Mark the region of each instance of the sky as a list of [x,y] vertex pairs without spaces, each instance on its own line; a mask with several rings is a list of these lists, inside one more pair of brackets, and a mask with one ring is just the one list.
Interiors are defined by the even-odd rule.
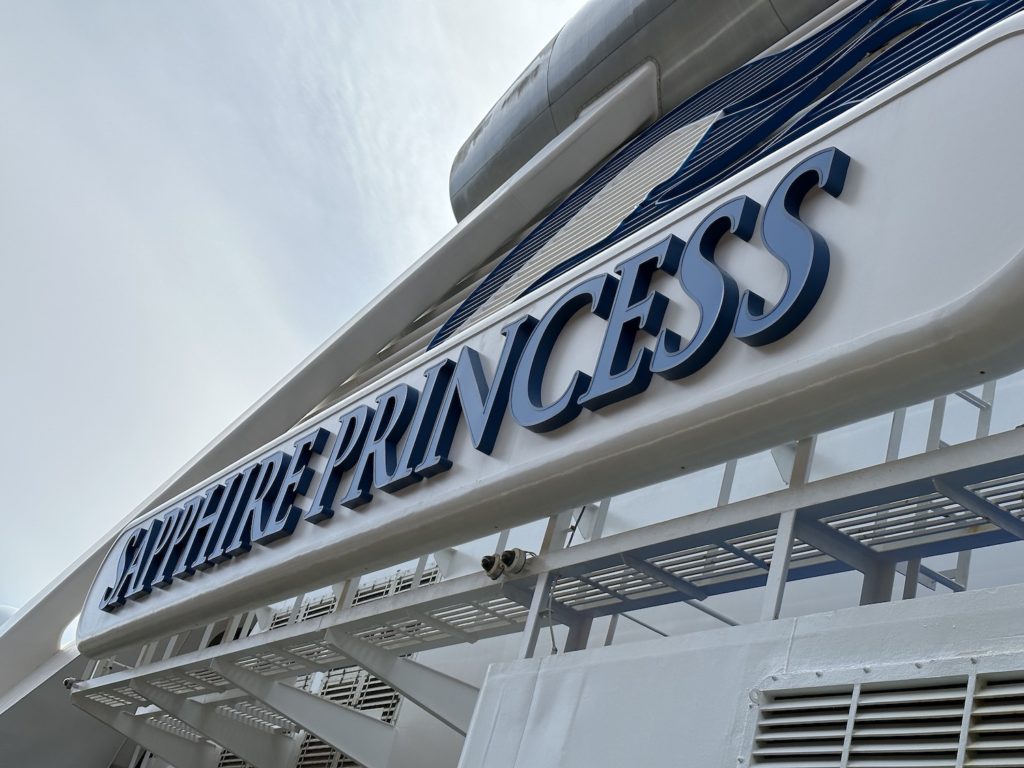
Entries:
[[167,0],[144,3],[34,0],[0,5],[0,361],[0,481],[6,490],[0,509],[0,605],[22,606],[453,226],[447,186],[450,163],[465,138],[513,80],[581,5],[583,0],[360,0],[327,2]]

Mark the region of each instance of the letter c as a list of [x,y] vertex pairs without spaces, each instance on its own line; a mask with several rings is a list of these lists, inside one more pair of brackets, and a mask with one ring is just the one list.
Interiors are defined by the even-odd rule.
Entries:
[[520,425],[535,432],[547,432],[567,424],[580,414],[582,407],[577,401],[590,385],[591,377],[579,371],[574,373],[568,387],[558,399],[545,406],[542,401],[542,389],[545,372],[558,337],[569,321],[580,310],[588,307],[592,313],[606,320],[609,316],[618,282],[612,275],[606,274],[593,277],[575,286],[557,300],[537,324],[529,338],[515,371],[510,402],[512,416]]

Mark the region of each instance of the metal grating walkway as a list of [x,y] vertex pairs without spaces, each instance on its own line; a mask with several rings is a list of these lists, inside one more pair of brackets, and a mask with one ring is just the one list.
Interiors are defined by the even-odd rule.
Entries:
[[[335,612],[312,611],[308,619],[184,655],[81,682],[72,695],[135,716],[152,718],[156,711],[131,685],[139,678],[172,695],[232,706],[236,718],[286,731],[293,726],[278,716],[242,709],[257,705],[209,667],[214,659],[222,659],[272,680],[282,680],[355,665],[328,640],[327,630],[337,631],[400,655],[523,631],[539,573],[552,573],[552,620],[564,624],[680,601],[700,601],[712,596],[764,586],[771,566],[780,515],[794,509],[804,528],[797,528],[788,574],[790,582],[862,567],[859,556],[887,564],[1017,540],[1016,524],[1024,531],[1024,432],[1018,430],[826,479],[556,551],[534,560],[524,577],[495,583],[478,573],[420,587]],[[937,489],[948,488],[956,501]]]

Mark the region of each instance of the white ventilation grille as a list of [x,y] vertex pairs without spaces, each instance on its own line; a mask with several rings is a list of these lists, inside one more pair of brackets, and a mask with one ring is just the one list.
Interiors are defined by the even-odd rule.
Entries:
[[376,717],[387,723],[394,723],[401,698],[400,694],[380,679],[357,667],[350,667],[333,671],[328,674],[319,695],[337,703]]
[[157,715],[153,715],[146,718],[147,723],[153,726],[179,737],[195,742],[203,740],[204,736],[190,726],[165,712]]
[[[318,694],[342,706],[351,708],[390,724],[396,722],[401,695],[381,680],[359,668],[351,667],[329,671]],[[296,768],[357,768],[358,763],[313,735],[308,733],[303,742]]]
[[358,764],[312,734],[308,734],[303,742],[296,768],[349,768]]
[[[396,721],[402,696],[382,680],[357,667],[344,667],[327,671],[317,695],[391,724]],[[305,734],[295,768],[358,768],[358,763],[313,735]],[[222,706],[226,712],[256,728],[278,732],[289,732],[292,723],[252,701]],[[400,571],[358,588],[353,603],[357,604],[375,601],[411,589],[415,578],[412,572]],[[238,666],[263,674],[274,674],[287,671],[298,664],[295,660],[271,651],[236,659]],[[334,610],[337,598],[333,595],[305,600],[299,609],[298,620],[303,621],[326,615]],[[290,655],[299,655],[322,663],[337,653],[318,643],[307,643],[289,650]],[[248,764],[225,749],[221,754],[218,768],[249,768]],[[269,628],[287,625],[291,618],[293,606],[274,613]],[[439,581],[439,572],[435,566],[422,573],[419,584],[424,585]],[[307,674],[296,678],[295,686],[309,691],[315,675]],[[123,706],[128,703],[118,698],[117,703]],[[223,682],[215,672],[208,673]]]
[[[968,679],[964,678],[901,685],[849,686],[807,691],[785,691],[769,693],[761,707],[751,764],[778,768],[958,768],[958,753],[965,721],[964,712],[968,696]],[[969,765],[1024,766],[1024,762],[980,762]]]
[[252,768],[252,766],[237,756],[226,750],[222,751],[218,762],[217,768]]
[[[389,724],[396,723],[402,696],[382,680],[357,667],[348,667],[327,671],[317,694],[342,706],[356,710]],[[358,768],[359,764],[341,752],[312,734],[307,733],[303,736],[296,768]],[[252,701],[234,705],[232,715],[259,729],[287,733],[292,723]],[[218,768],[249,768],[248,764],[225,749],[221,754]],[[296,686],[309,691],[315,676],[306,675],[296,681]]]
[[974,699],[965,768],[1010,767],[1017,768],[1024,767],[1024,676],[1017,675],[1013,677],[992,677],[979,681]]
[[[415,575],[410,571],[398,571],[368,584],[358,586],[352,605],[375,601],[411,589]],[[332,594],[303,600],[296,620],[301,622],[321,617],[334,612],[337,602],[337,595]],[[268,629],[274,629],[287,625],[291,622],[293,606],[289,606],[275,612],[272,617]],[[424,571],[419,582],[421,586],[434,583],[440,579],[438,568],[432,567]]]
[[875,690],[863,689],[857,701],[848,764],[850,768],[879,768],[883,766],[925,768],[955,768],[968,684],[965,679],[957,682],[936,684],[923,687]]
[[851,686],[845,689],[793,693],[783,692],[773,694],[761,707],[753,756],[753,765],[767,765],[783,768],[815,766],[819,768],[840,768],[846,731],[853,699]]
[[245,724],[257,730],[276,734],[281,733],[288,734],[294,729],[291,722],[274,711],[269,709],[257,700],[243,700],[219,705],[216,710],[220,714]]

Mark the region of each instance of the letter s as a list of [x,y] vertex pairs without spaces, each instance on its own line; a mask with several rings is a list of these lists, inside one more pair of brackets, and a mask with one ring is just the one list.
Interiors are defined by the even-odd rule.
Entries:
[[666,328],[660,332],[651,365],[651,372],[671,381],[696,373],[714,357],[727,339],[734,325],[739,294],[736,281],[715,263],[715,251],[720,241],[729,233],[747,242],[754,233],[760,206],[748,196],[740,196],[725,203],[708,214],[697,227],[683,251],[677,275],[682,288],[698,305],[700,316],[699,324],[691,339],[684,345],[680,335]]
[[835,197],[842,193],[850,160],[846,154],[833,147],[814,154],[795,167],[776,187],[766,207],[762,223],[762,238],[767,248],[787,268],[788,280],[784,294],[773,308],[766,312],[764,298],[748,289],[742,296],[734,330],[735,337],[752,346],[762,346],[781,339],[797,327],[813,309],[823,290],[828,276],[830,261],[829,248],[824,238],[799,218],[800,207],[807,194],[816,186]]

